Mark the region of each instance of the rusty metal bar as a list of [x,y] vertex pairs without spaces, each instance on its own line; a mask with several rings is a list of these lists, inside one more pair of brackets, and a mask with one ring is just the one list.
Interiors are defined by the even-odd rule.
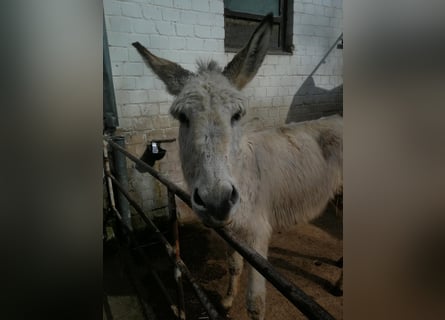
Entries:
[[[113,189],[112,179],[110,178],[111,174],[110,164],[107,152],[107,146],[104,142],[104,164],[105,174],[107,182],[107,187],[111,209],[118,219],[123,227],[126,235],[129,237],[135,248],[148,266],[150,266],[150,262],[145,253],[141,248],[138,242],[131,229],[129,229],[127,224],[125,224],[122,216],[116,208]],[[153,269],[154,268],[149,268],[150,273],[161,290],[162,293],[166,299],[174,315],[177,316],[178,312],[178,308],[177,308],[158,275]],[[144,304],[143,308],[146,306]]]
[[115,148],[124,154],[129,158],[136,163],[163,184],[170,190],[190,207],[191,205],[190,196],[183,190],[171,182],[160,173],[144,162],[139,159],[123,148],[114,142],[110,139],[106,139],[109,144],[114,148]]
[[[214,229],[214,231],[227,242],[238,252],[259,272],[296,307],[306,316],[310,319],[329,320],[335,320],[332,316],[316,302],[284,277],[275,271],[274,267],[263,257],[244,243],[244,242],[237,238],[225,228]],[[126,155],[132,160],[142,166],[146,167],[148,172],[168,188],[191,208],[191,202],[190,195],[178,187],[154,169],[137,158],[127,151],[109,140],[110,144]]]
[[226,229],[222,228],[213,230],[220,236],[231,246],[237,251],[261,274],[270,282],[291,302],[305,315],[310,319],[323,320],[336,320],[329,313],[301,290],[286,279],[280,274],[276,272],[272,264],[254,250],[246,245],[232,233]]
[[142,209],[137,203],[130,195],[120,184],[118,180],[110,174],[106,173],[107,176],[111,179],[113,183],[119,190],[125,196],[129,202],[134,208],[138,214],[146,224],[152,228],[155,236],[163,243],[169,256],[173,263],[177,265],[182,274],[184,274],[192,286],[196,295],[206,310],[211,320],[221,320],[225,319],[216,310],[204,292],[198,284],[181,258],[177,262],[174,249],[156,226],[145,214]]
[[180,259],[180,252],[179,235],[177,215],[176,208],[175,197],[174,193],[168,190],[168,207],[169,213],[172,223],[173,239],[173,243],[175,250],[175,259],[176,263],[174,269],[174,277],[176,282],[177,288],[178,315],[178,319],[185,320],[186,318],[185,309],[184,294],[183,287],[182,276],[181,272],[177,263]]

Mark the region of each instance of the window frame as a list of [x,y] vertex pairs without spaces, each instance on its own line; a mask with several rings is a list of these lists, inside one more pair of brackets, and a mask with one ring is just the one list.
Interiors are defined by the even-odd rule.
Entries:
[[[280,45],[278,49],[273,47],[269,48],[268,54],[278,54],[289,55],[293,54],[294,49],[293,40],[293,0],[279,0],[279,5],[280,17],[273,17],[273,23],[279,26],[280,33],[279,36]],[[259,22],[266,16],[264,15],[260,15],[243,12],[233,11],[224,7],[224,19],[229,18],[236,19]],[[227,34],[225,32],[225,39],[224,44],[225,52],[238,52],[241,48],[228,47],[226,44],[226,38]],[[246,39],[246,44],[248,40]]]

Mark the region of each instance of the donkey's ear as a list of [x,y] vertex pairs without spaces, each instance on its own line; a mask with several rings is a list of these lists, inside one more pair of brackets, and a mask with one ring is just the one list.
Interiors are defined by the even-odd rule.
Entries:
[[193,74],[193,73],[183,68],[179,65],[175,63],[165,59],[158,57],[153,54],[142,45],[138,42],[131,43],[138,51],[151,68],[157,75],[165,84],[169,93],[173,95],[177,95],[180,93],[186,82]]
[[263,20],[254,32],[246,46],[238,53],[235,56],[229,64],[224,69],[223,73],[238,89],[242,89],[247,83],[253,79],[261,65],[264,59],[268,49],[272,30],[273,18],[273,14],[269,13]]

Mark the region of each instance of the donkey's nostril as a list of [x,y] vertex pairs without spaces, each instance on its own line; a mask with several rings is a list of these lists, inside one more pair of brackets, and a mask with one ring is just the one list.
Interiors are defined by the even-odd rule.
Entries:
[[196,205],[197,205],[201,206],[205,208],[206,207],[205,204],[199,195],[198,190],[199,189],[195,189],[194,193],[193,194],[193,199]]
[[230,197],[230,201],[232,205],[236,204],[236,202],[237,202],[239,198],[239,194],[237,190],[233,185],[232,187],[232,191]]

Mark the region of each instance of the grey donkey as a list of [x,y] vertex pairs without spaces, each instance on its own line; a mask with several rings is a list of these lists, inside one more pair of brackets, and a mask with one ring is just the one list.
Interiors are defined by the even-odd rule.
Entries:
[[[273,230],[309,221],[320,215],[328,202],[342,186],[342,117],[334,116],[301,123],[294,123],[271,129],[243,134],[241,119],[246,114],[246,100],[241,90],[255,76],[265,57],[270,41],[273,17],[269,13],[257,28],[244,48],[222,69],[213,61],[206,63],[199,62],[197,72],[193,73],[172,62],[154,55],[138,42],[133,44],[153,71],[164,82],[169,93],[176,96],[170,110],[171,115],[180,122],[179,137],[180,158],[184,177],[191,193],[193,209],[207,227],[227,227],[267,259],[269,241]],[[251,319],[265,319],[265,279],[256,271],[249,267],[246,306]],[[230,278],[227,292],[222,302],[224,307],[230,308],[237,293],[239,280],[243,267],[243,258],[229,247],[229,268]]]

